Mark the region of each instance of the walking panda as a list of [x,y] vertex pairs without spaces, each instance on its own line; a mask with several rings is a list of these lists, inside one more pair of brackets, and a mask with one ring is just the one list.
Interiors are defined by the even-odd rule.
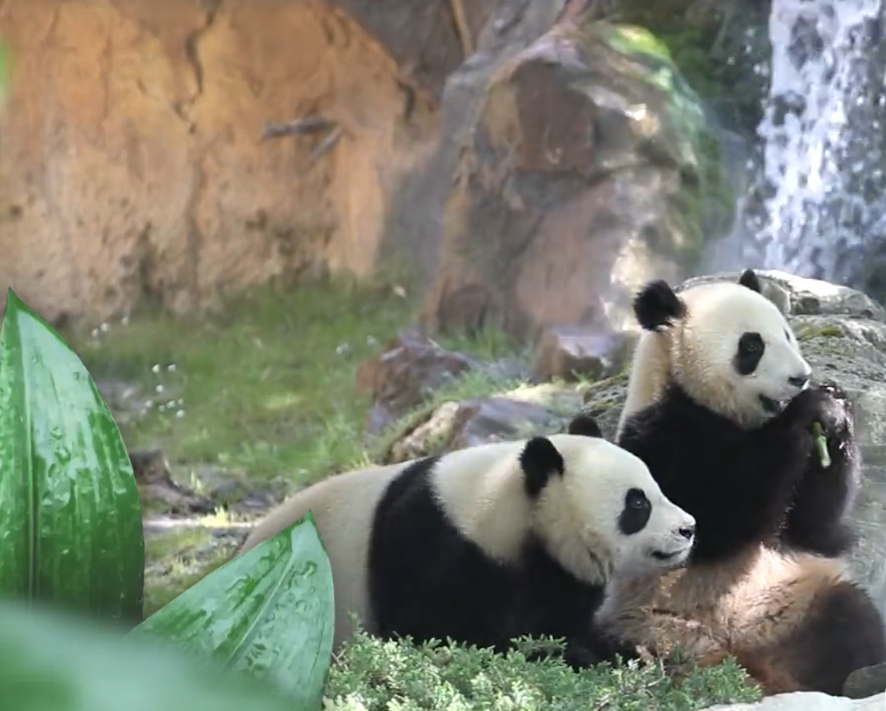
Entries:
[[684,564],[694,540],[694,518],[665,499],[643,462],[603,438],[595,420],[580,417],[564,434],[476,446],[437,456],[337,475],[306,488],[272,511],[249,535],[238,555],[266,540],[312,511],[331,563],[335,592],[335,648],[354,634],[354,622],[380,637],[410,636],[417,644],[435,637],[504,651],[513,637],[549,635],[566,639],[566,661],[576,667],[636,655],[636,650],[597,634],[592,619],[611,576],[672,568]]
[[[852,503],[860,482],[860,460],[849,403],[837,386],[810,386],[811,370],[785,317],[762,293],[759,278],[747,269],[737,282],[706,283],[676,294],[664,281],[649,282],[635,297],[634,312],[644,330],[635,352],[616,442],[646,462],[666,497],[697,518],[697,540],[686,569],[663,577],[645,576],[613,587],[597,618],[603,628],[634,643],[663,650],[675,644],[696,658],[713,664],[727,654],[735,656],[770,694],[801,689],[840,695],[846,676],[856,669],[886,661],[884,623],[872,600],[846,573],[840,558],[855,541],[843,518]],[[813,424],[817,422],[825,433],[831,464],[825,469],[814,445]]]

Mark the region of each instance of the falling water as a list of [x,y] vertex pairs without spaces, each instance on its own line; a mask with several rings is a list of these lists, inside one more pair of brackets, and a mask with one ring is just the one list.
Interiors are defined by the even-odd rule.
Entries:
[[842,283],[857,283],[863,276],[864,245],[886,236],[886,205],[883,196],[883,111],[884,65],[879,33],[882,0],[773,0],[769,24],[771,46],[770,89],[764,117],[758,129],[761,142],[760,178],[755,191],[756,214],[745,214],[753,237],[743,239],[746,262]]
[[[713,258],[725,269],[756,265],[864,288],[880,269],[886,274],[886,69],[886,44],[880,34],[885,0],[772,0],[768,29],[770,38],[769,93],[758,132],[761,153],[752,169],[753,188],[743,197],[738,207],[743,219],[729,238],[728,252]],[[886,534],[882,506],[886,491],[886,446],[863,447],[865,485],[852,519],[862,532],[862,543],[852,562],[856,573],[866,582],[886,617]]]

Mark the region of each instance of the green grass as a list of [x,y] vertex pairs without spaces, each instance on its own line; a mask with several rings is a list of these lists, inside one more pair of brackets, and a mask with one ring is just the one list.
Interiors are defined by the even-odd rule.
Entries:
[[[232,546],[210,546],[211,539],[205,529],[191,528],[187,529],[174,529],[168,532],[148,536],[145,541],[146,569],[143,613],[146,618],[173,600],[181,593],[224,564],[235,551]],[[200,549],[210,550],[199,556]]]
[[[176,479],[203,494],[200,465],[208,465],[226,479],[241,482],[243,489],[273,487],[279,494],[375,458],[397,429],[374,438],[363,434],[370,396],[356,391],[357,364],[379,353],[386,342],[415,321],[415,299],[393,284],[357,285],[351,281],[307,283],[287,290],[268,285],[231,301],[216,311],[177,317],[156,310],[137,314],[127,323],[116,322],[95,330],[81,324],[62,333],[96,380],[117,380],[139,388],[154,403],[145,416],[128,421],[117,418],[128,449],[162,447]],[[190,552],[208,543],[206,530],[152,535],[146,543],[149,568],[146,587],[145,612],[148,616],[220,564],[232,552],[223,547],[195,562]],[[515,355],[515,346],[500,334],[488,333],[477,338],[455,337],[440,340],[441,345],[489,360]],[[470,372],[437,396],[465,397],[487,394],[503,385],[482,373]],[[157,513],[150,501],[142,503],[146,513]]]
[[[384,343],[413,322],[413,302],[392,285],[357,286],[350,282],[307,284],[286,291],[267,286],[226,305],[222,313],[175,317],[158,312],[138,314],[127,325],[113,324],[97,338],[87,332],[64,334],[95,378],[115,378],[143,388],[155,401],[150,413],[135,422],[120,424],[128,448],[162,447],[172,465],[214,464],[223,466],[230,475],[254,482],[281,476],[293,481],[309,481],[363,459],[371,442],[362,433],[370,399],[355,390],[355,366],[379,351]],[[451,338],[442,343],[487,359],[511,354],[513,347],[503,336],[491,334],[478,339]]]

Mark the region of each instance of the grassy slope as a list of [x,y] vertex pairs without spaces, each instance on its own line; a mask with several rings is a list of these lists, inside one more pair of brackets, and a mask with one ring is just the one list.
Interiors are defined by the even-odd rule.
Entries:
[[[268,286],[225,306],[223,313],[176,318],[159,313],[144,313],[125,324],[112,323],[96,337],[90,332],[63,333],[96,379],[118,379],[140,387],[155,401],[147,416],[132,423],[121,423],[122,436],[130,449],[162,447],[177,479],[200,490],[199,467],[208,464],[231,478],[259,488],[276,479],[287,490],[370,459],[373,441],[362,433],[370,397],[355,390],[356,365],[378,352],[383,344],[412,322],[414,300],[389,284],[363,287],[342,283],[304,285],[283,292]],[[156,577],[148,572],[145,613],[152,613],[225,559],[221,556],[210,564],[180,564],[172,559],[173,570]],[[203,531],[180,530],[146,540],[149,564],[196,547],[207,537]],[[464,338],[448,339],[442,343],[490,360],[513,352],[504,339],[492,336],[474,342]],[[474,376],[457,386],[469,394],[488,392],[495,385]]]
[[[169,399],[168,392],[183,400],[180,407],[157,408],[135,425],[121,427],[129,448],[161,446],[172,463],[216,462],[248,476],[252,481],[281,475],[302,480],[362,459],[366,445],[362,432],[369,397],[355,391],[356,364],[379,352],[381,345],[411,321],[412,307],[390,287],[359,288],[344,284],[335,286],[305,286],[280,294],[267,288],[229,306],[223,316],[176,319],[163,315],[145,315],[126,326],[115,325],[99,339],[69,336],[94,377],[115,377],[151,390],[160,384],[165,390],[154,398],[160,406]],[[454,345],[484,357],[492,357],[503,350],[497,338],[475,343],[460,339]],[[161,365],[160,373],[151,372],[154,365]]]
[[[116,378],[151,392],[162,385],[149,416],[120,428],[129,449],[162,446],[178,479],[201,464],[210,464],[239,476],[245,484],[261,485],[279,477],[293,488],[370,458],[377,443],[362,434],[369,398],[355,390],[355,367],[412,320],[410,301],[389,287],[359,288],[342,284],[303,286],[281,293],[267,287],[226,307],[223,315],[176,319],[160,314],[142,314],[127,325],[113,324],[97,338],[87,333],[63,333],[96,378]],[[744,674],[730,667],[690,675],[687,686],[651,693],[663,684],[657,669],[587,672],[584,677],[599,692],[599,708],[680,710],[697,707],[696,701],[753,700],[758,692],[743,688]],[[187,556],[207,542],[204,530],[179,530],[146,539],[148,564],[159,564],[160,574],[147,574],[145,614],[152,613],[227,559],[224,548],[195,565]],[[406,646],[380,654],[377,641],[363,640],[348,655],[332,686],[336,694],[358,690],[369,708],[384,708],[384,694],[377,699],[374,663],[389,669],[400,655],[419,655]],[[569,708],[587,708],[588,699],[571,672],[530,664],[528,670],[540,676],[529,684],[533,694],[569,700]],[[409,708],[436,708],[454,693],[448,678],[431,683],[420,671],[402,672],[393,678],[418,683],[422,691],[409,700]],[[501,337],[489,336],[479,340],[445,339],[441,344],[489,360],[515,355],[515,346]],[[503,390],[510,384],[471,372],[434,398],[475,396]],[[546,707],[544,700],[525,700],[527,671],[511,662],[485,660],[482,667],[505,666],[503,674],[521,688],[512,690],[521,708]],[[474,679],[477,659],[452,672]],[[474,687],[463,703],[475,704]],[[171,408],[159,407],[173,397],[177,401]]]

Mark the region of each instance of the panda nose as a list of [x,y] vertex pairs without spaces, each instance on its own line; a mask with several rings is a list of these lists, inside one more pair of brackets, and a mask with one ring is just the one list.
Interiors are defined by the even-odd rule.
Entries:
[[810,374],[805,374],[788,377],[788,383],[793,386],[799,389],[803,389],[808,383],[810,379]]
[[691,540],[693,538],[695,531],[695,525],[687,526],[678,529],[678,533],[687,540]]

